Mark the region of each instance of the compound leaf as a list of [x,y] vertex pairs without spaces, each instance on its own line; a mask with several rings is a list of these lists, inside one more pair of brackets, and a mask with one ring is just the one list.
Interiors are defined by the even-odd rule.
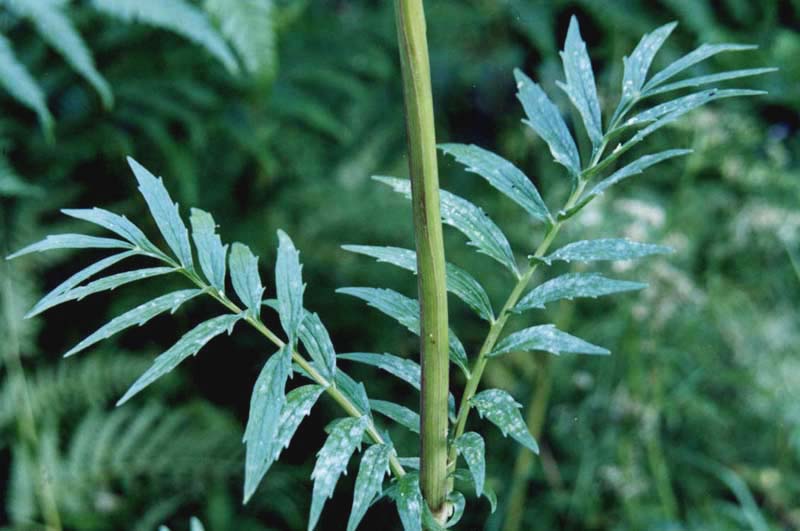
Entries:
[[381,495],[383,479],[388,471],[389,461],[392,449],[388,444],[373,444],[363,454],[355,484],[352,507],[347,526],[347,531],[355,531],[375,497]]
[[128,157],[128,162],[138,182],[140,191],[148,205],[150,211],[160,231],[169,246],[178,258],[182,266],[187,269],[193,269],[192,253],[187,229],[180,216],[178,204],[173,202],[160,177],[156,177],[132,158]]
[[203,292],[199,289],[188,289],[174,292],[164,295],[140,305],[116,317],[76,345],[63,355],[67,357],[73,355],[113,335],[133,326],[141,326],[153,318],[166,311],[175,312],[180,305]]
[[45,93],[24,65],[16,57],[9,41],[0,33],[0,83],[12,97],[36,113],[42,128],[46,136],[51,138],[54,123],[53,118],[47,106]]
[[353,453],[360,444],[368,424],[368,417],[362,416],[358,418],[349,418],[342,420],[334,426],[320,451],[311,477],[314,481],[308,529],[309,531],[314,530],[325,502],[333,493],[340,475],[345,472],[348,463]]
[[[441,189],[440,197],[442,222],[458,230],[468,238],[470,245],[476,248],[479,252],[491,257],[506,267],[518,277],[519,272],[509,244],[504,234],[482,209],[462,198]],[[389,186],[395,191],[410,199],[411,195],[410,181],[406,179],[399,179],[391,177],[377,176],[374,179]]]
[[472,432],[465,432],[453,442],[458,453],[463,456],[468,466],[473,478],[476,494],[479,498],[483,493],[483,489],[485,481],[485,444],[483,439],[478,433]]
[[271,464],[275,455],[275,441],[280,425],[279,421],[286,402],[285,386],[291,370],[291,351],[285,346],[268,359],[255,382],[251,396],[248,420],[243,439],[246,444],[244,495],[244,502],[247,502],[252,495]]
[[523,106],[528,119],[524,121],[546,142],[555,161],[565,166],[571,175],[576,176],[580,173],[580,157],[574,140],[558,109],[539,86],[519,70],[515,69],[514,73],[517,84],[517,97]]
[[621,292],[643,289],[648,285],[641,283],[611,279],[595,273],[569,273],[555,278],[541,284],[526,294],[512,310],[516,312],[521,312],[533,308],[543,309],[547,303],[565,299],[572,300],[579,297],[589,297],[594,298],[600,296]]
[[185,0],[93,0],[93,4],[99,11],[127,22],[138,22],[167,30],[186,38],[201,46],[218,60],[232,73],[238,73],[239,69],[237,62],[229,47],[211,24],[204,12]]
[[369,400],[371,409],[385,416],[411,431],[415,433],[420,433],[420,417],[417,413],[406,407],[392,402],[380,400]]
[[228,245],[223,245],[220,237],[216,232],[216,224],[212,215],[200,209],[191,208],[190,222],[192,229],[192,237],[197,249],[199,262],[204,275],[211,285],[221,292],[225,291],[226,266]]
[[246,245],[236,242],[232,244],[229,259],[229,265],[232,283],[237,295],[247,308],[251,312],[257,317],[260,313],[261,303],[264,290],[258,270],[258,259]]
[[[494,316],[490,301],[484,289],[474,277],[462,269],[450,263],[446,263],[446,274],[447,290],[455,295],[471,308],[481,317],[490,322],[494,320]],[[348,251],[374,257],[380,262],[388,263],[416,273],[417,272],[416,255],[415,251],[396,247],[384,246],[346,245],[341,247]]]
[[305,311],[305,316],[302,320],[299,330],[299,338],[303,344],[311,359],[315,361],[317,370],[322,369],[322,374],[329,380],[333,380],[336,372],[336,354],[328,332],[317,314]]
[[571,243],[559,249],[543,260],[548,263],[558,260],[569,262],[574,261],[584,262],[595,261],[606,261],[629,260],[657,254],[667,254],[673,251],[668,247],[654,244],[640,243],[625,239],[597,239],[593,240],[583,240]]
[[234,325],[240,319],[242,315],[223,315],[208,320],[198,325],[183,336],[172,347],[156,358],[152,366],[134,383],[117,403],[118,406],[123,404],[146,387],[175,368],[190,355],[196,355],[199,350],[212,339],[226,331],[230,334]]
[[246,71],[262,79],[273,74],[276,62],[276,38],[273,26],[273,2],[269,0],[205,0],[205,7],[218,21],[222,33],[230,42],[241,59]]
[[545,351],[557,355],[563,353],[595,354],[604,355],[611,353],[606,349],[592,344],[556,329],[554,325],[541,325],[530,327],[510,335],[500,342],[489,355],[491,357],[514,351]]
[[285,232],[278,230],[279,244],[275,269],[276,285],[280,320],[283,328],[292,343],[297,336],[301,321],[304,317],[303,300],[304,285],[302,281],[302,267],[299,261],[299,254],[292,241]]
[[509,435],[521,444],[535,453],[539,453],[538,444],[530,433],[519,411],[520,406],[507,392],[497,389],[490,389],[477,394],[470,400],[471,404],[477,408],[480,416],[489,420],[497,426],[505,437]]
[[572,16],[569,26],[564,48],[560,54],[562,59],[566,81],[566,85],[560,82],[559,86],[565,91],[580,114],[588,135],[595,150],[602,142],[603,138],[600,105],[597,93],[593,71],[586,45],[581,36],[579,26],[576,17]]
[[77,72],[89,82],[99,94],[105,108],[110,108],[113,104],[113,97],[111,89],[108,83],[96,68],[93,57],[85,42],[61,7],[63,3],[50,0],[28,0],[21,2],[8,2],[9,7],[20,15],[28,18],[36,28],[40,37],[58,51],[71,66]]
[[465,166],[467,171],[474,173],[482,177],[490,184],[524,209],[535,219],[546,222],[552,221],[551,215],[539,193],[534,185],[525,174],[510,162],[494,153],[474,145],[456,144],[443,144],[438,147],[445,153],[454,157],[457,161]]

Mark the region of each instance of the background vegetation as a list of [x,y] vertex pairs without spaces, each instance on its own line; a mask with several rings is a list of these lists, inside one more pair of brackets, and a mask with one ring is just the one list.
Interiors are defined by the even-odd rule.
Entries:
[[[744,529],[800,529],[800,318],[800,118],[800,1],[624,1],[439,0],[427,3],[438,140],[477,143],[496,151],[533,175],[546,198],[565,190],[544,144],[522,128],[511,69],[521,67],[551,90],[560,75],[557,52],[571,14],[577,14],[592,55],[605,110],[615,105],[622,62],[642,34],[673,19],[681,23],[655,62],[662,64],[704,42],[758,43],[758,52],[716,56],[707,66],[712,71],[769,65],[781,68],[748,84],[771,92],[765,97],[720,101],[669,128],[653,142],[694,149],[694,154],[650,171],[589,207],[571,227],[585,238],[625,233],[632,238],[672,245],[678,252],[635,265],[651,287],[634,295],[553,306],[554,318],[580,336],[613,348],[611,358],[514,356],[489,368],[487,382],[529,397],[530,425],[541,432],[542,457],[520,454],[513,443],[488,430],[489,481],[502,501],[492,516],[486,502],[458,527],[468,529],[527,529]],[[411,295],[417,285],[407,274],[351,256],[339,247],[352,242],[411,246],[411,214],[407,203],[368,180],[373,173],[406,175],[402,99],[391,3],[362,0],[274,0],[267,11],[232,23],[224,2],[0,1],[0,85],[8,89],[10,63],[24,66],[41,90],[47,110],[0,91],[0,252],[13,250],[70,225],[56,209],[97,205],[148,219],[124,160],[128,154],[162,175],[175,198],[213,212],[227,240],[244,240],[269,263],[278,226],[289,232],[303,255],[307,305],[322,315],[340,351],[387,351],[416,358],[417,339],[333,289],[345,285],[387,285]],[[313,450],[321,446],[327,416],[316,411],[248,506],[241,506],[242,434],[250,392],[262,360],[258,339],[246,333],[210,344],[201,355],[121,409],[112,406],[123,390],[186,328],[167,317],[66,362],[60,354],[111,317],[156,293],[145,283],[52,311],[31,321],[21,319],[39,296],[91,259],[51,253],[0,264],[0,348],[4,362],[0,390],[0,523],[10,529],[37,529],[43,520],[38,463],[47,464],[60,517],[67,529],[153,529],[162,522],[183,530],[194,513],[212,530],[305,529]],[[531,245],[534,227],[483,184],[448,160],[442,165],[442,185],[481,204],[515,241]],[[92,68],[50,42],[53,9],[64,15],[83,41]],[[343,529],[349,508],[348,488],[341,488],[342,503],[327,504],[322,529]],[[453,305],[464,343],[481,341],[483,324]],[[392,506],[380,503],[365,519],[364,528],[396,521]],[[370,394],[381,397],[404,392],[391,380],[371,377]],[[464,246],[451,246],[452,260],[480,276],[487,262],[459,256]],[[169,15],[189,20],[175,5],[193,7],[199,26],[169,24]],[[258,24],[258,46],[247,47],[247,25]],[[178,319],[193,323],[206,308],[200,304]],[[22,368],[32,409],[23,408]]]

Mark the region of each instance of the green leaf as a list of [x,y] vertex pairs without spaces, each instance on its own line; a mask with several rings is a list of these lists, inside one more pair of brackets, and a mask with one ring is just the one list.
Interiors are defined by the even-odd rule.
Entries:
[[[337,356],[341,359],[353,361],[370,365],[381,369],[412,385],[415,389],[420,390],[421,386],[421,369],[418,363],[391,354],[357,353],[348,353]],[[455,399],[451,393],[448,398],[448,402],[451,416],[454,416],[455,410]]]
[[648,92],[664,82],[690,67],[713,56],[726,51],[735,51],[752,50],[758,47],[753,45],[733,44],[702,44],[698,48],[675,61],[661,71],[657,73],[647,82],[643,88],[643,92]]
[[201,521],[195,517],[193,515],[190,519],[190,531],[205,531],[204,527]]
[[138,227],[125,217],[106,210],[95,207],[91,209],[62,209],[61,212],[68,216],[89,222],[105,228],[145,251],[156,255],[163,256],[163,253],[152,243]]
[[117,407],[123,404],[146,387],[175,368],[190,355],[196,355],[199,350],[212,339],[226,331],[230,334],[234,325],[243,315],[222,315],[203,322],[187,333],[169,349],[157,357],[151,367],[134,383],[117,403]]
[[278,425],[277,433],[272,446],[272,454],[271,458],[272,462],[276,461],[284,448],[288,447],[291,440],[303,418],[309,415],[312,408],[325,388],[316,384],[310,384],[295,388],[286,395],[286,399],[282,409]]
[[381,494],[383,480],[389,468],[389,459],[392,449],[388,444],[374,444],[365,451],[362,458],[355,484],[352,507],[347,526],[347,531],[355,531],[363,518],[375,497]]
[[205,9],[218,21],[222,33],[230,42],[242,61],[247,71],[263,79],[273,75],[277,61],[276,48],[276,37],[273,25],[273,0],[205,0]]
[[[519,273],[511,248],[504,234],[483,210],[466,200],[441,189],[440,194],[442,222],[462,232],[469,240],[469,245],[473,246],[481,253],[488,255],[502,264],[518,277]],[[411,198],[410,180],[376,175],[373,179],[389,186],[395,191],[402,194],[407,198]]]
[[204,12],[185,0],[92,0],[93,5],[99,11],[127,22],[138,22],[170,31],[196,43],[202,47],[221,62],[231,73],[238,73],[239,69],[236,59],[223,39],[213,27]]
[[572,300],[579,297],[589,297],[594,298],[600,296],[621,292],[644,289],[648,285],[641,283],[611,279],[595,273],[569,273],[550,280],[538,286],[526,294],[513,309],[514,312],[520,312],[534,308],[544,309],[547,303],[565,299]]
[[764,91],[756,91],[744,89],[709,89],[674,99],[646,110],[634,116],[625,122],[625,127],[634,126],[655,121],[661,119],[667,118],[672,121],[692,110],[714,100],[732,97],[756,95],[764,94]]
[[153,318],[166,311],[175,312],[180,305],[203,292],[199,289],[186,289],[161,296],[138,306],[113,319],[69,350],[64,357],[73,355],[117,333],[134,326],[141,326]]
[[154,267],[120,273],[101,278],[88,284],[71,289],[49,298],[47,301],[40,301],[36,306],[28,315],[32,316],[60,304],[75,300],[80,300],[90,295],[107,290],[112,290],[123,285],[140,280],[175,272],[175,269],[171,267]]
[[82,38],[67,15],[62,10],[63,3],[51,0],[26,0],[22,2],[8,2],[8,6],[19,15],[29,19],[36,28],[39,35],[42,39],[59,52],[75,71],[83,77],[93,86],[100,96],[105,108],[111,108],[113,104],[113,97],[110,87],[107,82],[97,70],[90,51]]
[[335,378],[335,386],[354,404],[361,414],[371,417],[371,411],[367,394],[365,387],[362,382],[357,382],[343,371],[337,371]]
[[472,475],[477,496],[482,496],[485,480],[485,444],[483,438],[478,434],[474,432],[466,432],[460,436],[454,441],[454,445],[458,453],[463,456],[469,468]]
[[260,315],[261,302],[264,290],[258,271],[258,259],[246,245],[236,242],[231,247],[229,258],[229,265],[232,283],[236,294],[249,311],[253,313],[256,317]]
[[[476,488],[474,479],[471,472],[465,469],[457,468],[452,474],[453,478],[458,482],[470,485],[474,489]],[[488,485],[484,484],[482,495],[490,502],[490,513],[495,513],[497,506],[497,496],[493,489]]]
[[196,247],[201,268],[207,280],[220,292],[224,293],[225,289],[226,267],[228,245],[223,245],[220,237],[216,232],[216,224],[211,214],[196,208],[191,208],[190,222],[192,229],[192,237]]
[[406,407],[392,402],[380,400],[369,400],[371,409],[385,416],[411,431],[415,433],[420,433],[420,417],[417,413]]
[[[27,182],[20,176],[16,172],[2,152],[0,152],[0,198],[5,197],[13,198],[18,197],[30,198],[43,196],[43,188]],[[0,75],[2,75],[2,65],[0,65]]]
[[349,353],[345,354],[339,354],[338,358],[366,364],[379,368],[408,383],[418,390],[420,389],[421,371],[420,365],[411,360],[404,359],[391,354],[357,353]]
[[328,332],[317,314],[305,311],[305,316],[302,320],[299,330],[299,338],[303,344],[311,359],[315,361],[317,369],[322,369],[322,374],[329,380],[333,380],[336,372],[336,354]]
[[460,522],[465,511],[466,503],[466,499],[462,493],[456,491],[449,493],[447,497],[448,501],[452,507],[452,513],[444,527],[449,528],[453,527]]
[[527,211],[534,219],[546,222],[553,222],[548,209],[535,186],[525,174],[510,162],[494,153],[474,145],[456,144],[442,144],[438,147],[445,153],[451,155],[469,171],[483,177],[491,185]]
[[[254,463],[255,469],[250,473],[246,472],[245,494],[244,503],[248,501],[273,463],[277,461],[283,449],[289,446],[290,442],[301,422],[309,413],[325,388],[315,384],[311,384],[298,387],[286,394],[277,424],[277,430],[272,439],[266,460],[261,461],[264,455],[259,455],[259,460]],[[253,452],[260,453],[266,451],[264,447],[255,448],[255,442]],[[259,429],[266,429],[269,427],[262,424]]]
[[500,342],[488,356],[492,357],[515,351],[545,351],[557,355],[564,353],[595,354],[604,355],[611,354],[608,350],[585,341],[556,329],[554,325],[541,325],[530,327],[510,335]]
[[766,91],[739,89],[731,89],[721,90],[711,89],[702,93],[690,95],[682,99],[682,105],[674,110],[652,122],[646,127],[640,130],[629,140],[623,146],[616,148],[623,152],[633,145],[643,140],[648,136],[657,130],[674,121],[690,111],[704,104],[717,99],[744,96],[754,96],[766,94]]
[[299,261],[299,254],[292,241],[285,232],[278,230],[279,244],[275,270],[276,286],[279,308],[279,315],[283,329],[292,343],[297,336],[301,321],[304,317],[303,300],[303,294],[305,287],[302,280],[302,267]]
[[590,199],[603,193],[610,187],[627,178],[641,173],[646,169],[658,163],[668,159],[689,154],[693,150],[683,149],[672,149],[653,154],[645,155],[616,171],[611,175],[601,181],[591,189],[581,201],[584,205]]
[[280,425],[279,420],[286,401],[285,386],[291,370],[291,352],[287,346],[285,346],[268,359],[255,382],[251,396],[248,420],[243,439],[246,444],[244,503],[249,500],[273,461],[275,440]]
[[497,426],[505,437],[509,435],[521,444],[535,453],[539,453],[538,444],[530,433],[519,411],[520,406],[507,392],[497,389],[490,389],[477,394],[470,400],[471,404],[477,408],[480,416],[489,420]]
[[311,477],[314,481],[308,529],[310,531],[315,528],[325,502],[333,493],[339,476],[346,471],[347,465],[353,453],[360,444],[368,424],[368,417],[364,416],[357,418],[348,418],[343,420],[335,426],[318,453],[318,457]]
[[647,92],[646,96],[651,96],[685,88],[692,88],[719,82],[746,77],[754,76],[777,71],[777,68],[769,67],[765,68],[759,68],[743,69],[707,75],[699,76],[663,85]]
[[[450,263],[446,263],[446,274],[447,290],[455,295],[470,307],[481,317],[490,322],[494,321],[494,314],[488,296],[482,286],[468,273],[462,269]],[[416,273],[417,272],[416,255],[415,251],[396,247],[382,246],[344,245],[343,249],[352,252],[374,257],[380,262],[388,263]]]
[[167,243],[179,260],[182,266],[190,271],[193,267],[193,263],[191,247],[189,241],[188,231],[179,214],[178,204],[173,202],[160,177],[156,177],[132,158],[128,157],[128,162],[138,182],[140,191],[148,205],[150,211],[159,229]]
[[43,240],[25,247],[7,257],[8,260],[12,259],[35,252],[41,252],[56,249],[74,249],[97,248],[121,248],[132,249],[132,245],[124,241],[116,239],[99,237],[77,234],[59,234],[48,236]]
[[419,470],[420,466],[420,457],[408,457],[402,458],[402,457],[397,459],[403,467],[412,469]]
[[25,318],[30,318],[53,306],[47,305],[51,300],[75,287],[85,280],[121,261],[125,259],[140,254],[136,251],[125,251],[105,258],[77,272],[68,278],[49,292],[26,314]]
[[558,260],[569,262],[574,261],[584,262],[595,261],[608,261],[629,260],[657,254],[668,254],[673,251],[668,247],[659,245],[635,242],[627,239],[596,239],[594,240],[584,240],[568,244],[542,260],[548,263]]
[[[370,306],[395,319],[413,333],[419,336],[420,330],[419,320],[420,310],[418,301],[410,298],[390,289],[353,287],[349,288],[338,288],[336,292],[353,296],[362,299]],[[467,359],[465,350],[459,339],[451,330],[448,335],[450,350],[450,358],[468,377]]]
[[517,97],[522,104],[528,119],[524,121],[546,142],[555,161],[565,166],[571,175],[576,176],[580,173],[580,157],[575,143],[559,111],[539,85],[534,82],[519,70],[515,69],[514,73],[517,84]]
[[408,473],[396,481],[397,488],[394,494],[394,499],[403,527],[404,531],[422,531],[422,510],[424,502],[420,490],[418,473]]
[[650,67],[655,56],[676,26],[676,21],[664,25],[643,36],[630,56],[623,58],[624,69],[622,87],[622,96],[618,107],[615,113],[615,117],[626,107],[631,103],[639,99]]
[[23,64],[16,58],[10,42],[0,33],[0,84],[16,100],[36,113],[46,137],[51,137],[54,124],[52,116],[47,107],[46,96],[42,89]]
[[580,113],[588,135],[595,150],[599,147],[603,140],[601,113],[592,66],[586,45],[581,36],[579,27],[576,17],[572,16],[570,22],[564,48],[560,54],[563,64],[567,84],[559,83],[559,87],[566,92],[573,104]]

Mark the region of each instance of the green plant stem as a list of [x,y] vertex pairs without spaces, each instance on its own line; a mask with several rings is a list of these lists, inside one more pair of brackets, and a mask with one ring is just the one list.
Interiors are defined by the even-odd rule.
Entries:
[[[480,350],[470,377],[467,382],[461,400],[457,416],[453,438],[457,438],[464,433],[468,417],[472,407],[471,401],[477,390],[485,368],[489,360],[488,355],[494,347],[502,332],[514,306],[515,306],[537,269],[541,259],[549,249],[552,243],[565,221],[558,221],[550,226],[542,242],[536,250],[532,258],[532,263],[517,282],[502,308],[496,321],[492,324],[485,340]],[[563,210],[568,210],[573,207],[580,197],[586,185],[586,180],[580,180],[567,201]],[[452,444],[448,459],[448,470],[454,470],[458,452]]]
[[446,519],[447,473],[447,457],[449,370],[448,318],[444,250],[440,206],[437,158],[430,73],[423,0],[394,0],[404,91],[405,112],[408,146],[408,154],[417,260],[421,331],[420,335],[421,351],[421,448],[420,483],[422,494],[435,517],[442,522]]
[[[358,418],[367,413],[359,410],[334,384],[322,375],[298,352],[292,350],[292,360],[306,372],[312,380],[325,388],[325,392],[350,416]],[[173,262],[174,266],[197,286],[203,289],[232,312],[240,315],[244,311],[223,293],[208,285],[192,271],[181,268]],[[282,348],[287,344],[266,326],[260,319],[248,312],[244,319],[278,348]],[[399,478],[405,475],[405,471],[394,449],[390,456],[390,467],[394,475]],[[376,444],[385,444],[384,439],[370,420],[367,430],[367,434]]]

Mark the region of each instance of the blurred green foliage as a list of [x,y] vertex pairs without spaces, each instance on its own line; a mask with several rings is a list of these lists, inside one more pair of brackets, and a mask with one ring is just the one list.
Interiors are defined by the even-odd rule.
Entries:
[[[699,1],[434,1],[427,7],[439,141],[475,142],[495,150],[534,176],[546,199],[568,192],[542,141],[521,132],[511,70],[520,66],[552,90],[559,73],[557,51],[571,14],[578,15],[593,58],[605,111],[622,75],[620,57],[630,52],[641,34],[673,19],[681,24],[655,61],[662,65],[701,42],[758,43],[756,53],[717,56],[708,67],[715,70],[771,65],[781,69],[751,84],[771,92],[764,98],[720,102],[667,129],[654,143],[695,149],[693,155],[650,171],[587,208],[571,228],[583,238],[619,235],[672,245],[677,253],[636,266],[651,288],[609,301],[580,301],[549,309],[557,323],[613,350],[611,358],[591,359],[563,356],[546,363],[524,354],[490,366],[486,384],[502,386],[535,402],[547,380],[552,386],[541,429],[542,457],[529,462],[500,435],[486,440],[492,459],[487,478],[502,500],[496,514],[475,510],[462,529],[527,529],[800,529],[800,314],[800,282],[791,257],[800,257],[800,44],[798,2]],[[372,173],[405,174],[402,102],[391,4],[364,0],[274,1],[275,65],[271,75],[233,74],[201,47],[171,32],[103,16],[88,2],[66,2],[63,9],[84,39],[115,98],[107,110],[98,92],[46,43],[30,24],[0,2],[0,29],[44,91],[54,122],[52,142],[43,133],[35,114],[2,92],[0,123],[0,250],[6,253],[68,224],[51,214],[59,208],[99,205],[145,220],[124,163],[125,154],[162,173],[181,203],[213,211],[228,239],[246,241],[269,262],[276,227],[291,233],[305,262],[308,306],[321,314],[340,350],[384,350],[416,358],[417,341],[383,317],[333,293],[341,285],[384,285],[413,295],[414,278],[390,267],[370,266],[339,248],[349,242],[411,246],[410,208],[368,179]],[[84,303],[84,313],[57,310],[29,322],[21,318],[41,293],[73,270],[64,253],[0,264],[3,317],[0,326],[5,366],[0,394],[0,459],[4,512],[0,519],[9,529],[36,529],[41,518],[35,462],[49,463],[59,512],[67,529],[153,529],[162,522],[181,530],[194,513],[211,529],[302,529],[307,509],[310,471],[325,415],[314,415],[248,506],[241,506],[241,437],[250,389],[258,371],[257,338],[246,335],[210,349],[138,400],[115,411],[112,403],[154,355],[175,340],[175,326],[159,320],[146,336],[132,332],[82,359],[61,360],[59,354],[103,320],[155,293],[146,285]],[[480,203],[517,245],[533,245],[534,228],[475,177],[444,161],[443,185]],[[38,434],[35,445],[25,443],[18,376],[10,360],[21,353]],[[496,300],[503,284],[486,275],[490,265],[453,244],[448,258],[479,276]],[[453,304],[453,318],[466,345],[474,345],[484,334],[483,324]],[[330,504],[324,529],[343,529],[350,503]],[[369,392],[376,397],[397,395],[396,383],[372,377]],[[391,506],[378,504],[363,525],[385,525]],[[174,439],[186,440],[179,455]]]

